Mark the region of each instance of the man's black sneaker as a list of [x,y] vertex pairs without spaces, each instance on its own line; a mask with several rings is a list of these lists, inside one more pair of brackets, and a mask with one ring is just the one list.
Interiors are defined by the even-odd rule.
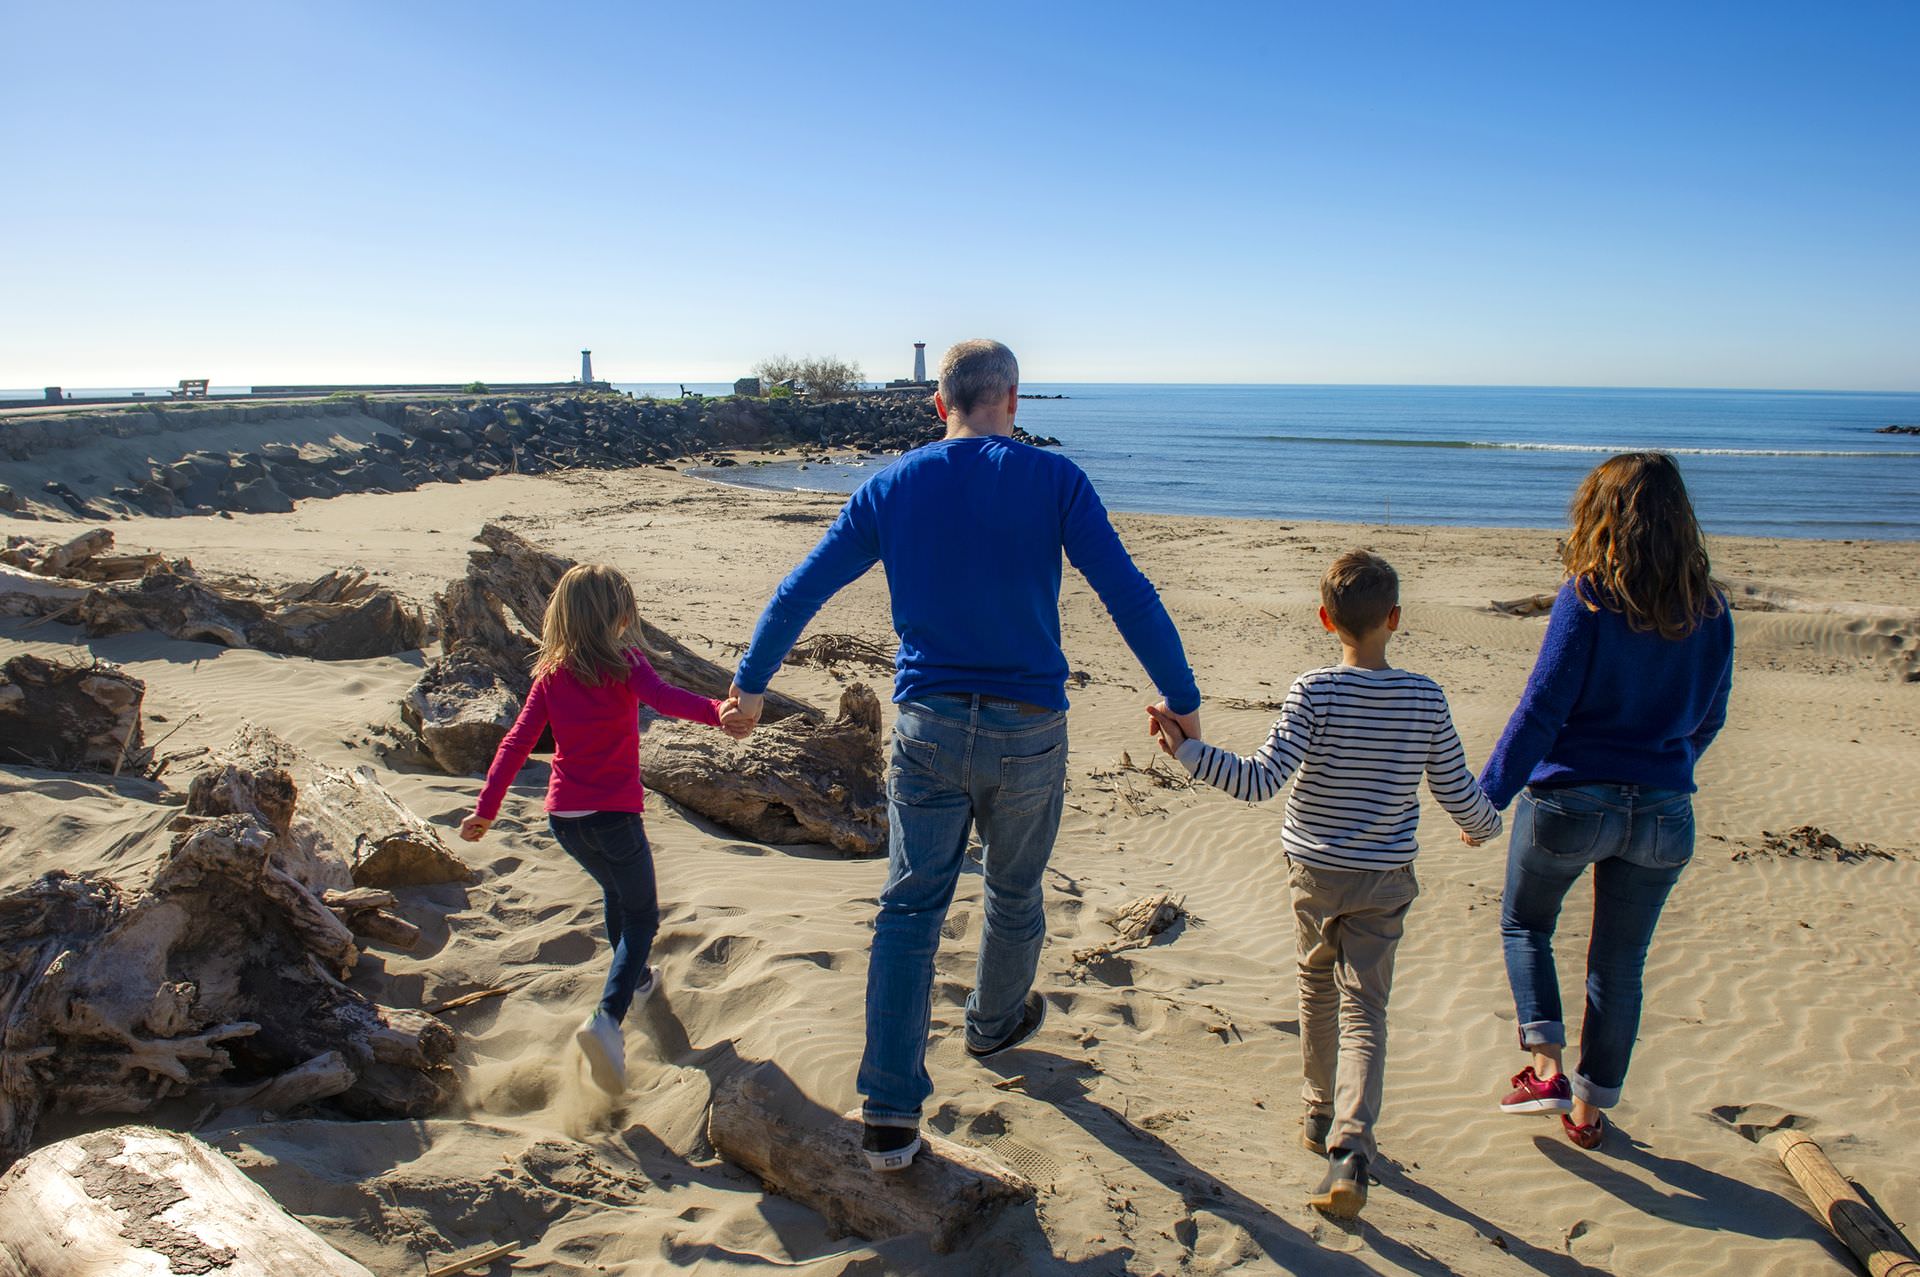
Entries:
[[986,1059],[1023,1044],[1032,1038],[1044,1024],[1047,1012],[1047,1003],[1039,992],[1030,992],[1023,1007],[1022,1019],[1012,1032],[996,1043],[983,1047],[974,1045],[970,1039],[966,1045],[967,1053],[977,1059]]
[[1309,1151],[1320,1156],[1327,1155],[1326,1141],[1330,1133],[1332,1122],[1331,1115],[1308,1112],[1302,1119],[1301,1144]]
[[906,1169],[923,1146],[918,1128],[899,1126],[864,1124],[862,1147],[872,1170],[892,1173]]
[[1350,1219],[1358,1216],[1365,1204],[1367,1193],[1367,1158],[1361,1153],[1334,1147],[1330,1152],[1327,1172],[1315,1194],[1308,1200],[1311,1206],[1335,1218]]

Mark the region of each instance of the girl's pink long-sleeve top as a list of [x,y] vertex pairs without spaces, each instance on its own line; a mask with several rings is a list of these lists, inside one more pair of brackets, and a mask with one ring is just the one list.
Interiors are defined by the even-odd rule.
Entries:
[[549,811],[643,811],[644,799],[639,753],[638,707],[644,704],[667,716],[718,726],[720,703],[665,682],[637,648],[625,653],[631,669],[627,680],[588,687],[563,668],[537,678],[515,723],[500,744],[475,807],[482,819],[496,819],[507,789],[549,724],[556,742],[545,808]]

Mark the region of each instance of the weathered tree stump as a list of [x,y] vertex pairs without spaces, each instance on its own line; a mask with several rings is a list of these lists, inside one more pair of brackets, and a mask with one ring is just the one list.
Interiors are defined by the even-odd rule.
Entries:
[[336,1251],[279,1206],[220,1153],[190,1136],[139,1126],[122,1126],[62,1141],[36,1151],[0,1177],[0,1277],[172,1277],[177,1274],[216,1274],[220,1277],[372,1277],[370,1271]]
[[857,683],[843,691],[838,719],[823,725],[797,716],[763,727],[745,742],[736,743],[707,729],[662,718],[649,725],[645,778],[647,786],[722,826],[762,842],[827,844],[851,855],[878,855],[886,850],[888,834],[880,703],[869,687]]
[[1006,1205],[1032,1199],[1034,1185],[982,1152],[952,1143],[922,1129],[923,1149],[905,1171],[881,1173],[871,1170],[860,1147],[861,1128],[856,1116],[837,1116],[804,1096],[787,1076],[771,1064],[762,1064],[722,1084],[714,1096],[708,1124],[708,1140],[723,1157],[760,1178],[768,1189],[821,1213],[835,1228],[873,1240],[905,1234],[925,1234],[934,1252],[946,1253]]
[[381,1007],[340,982],[358,956],[348,927],[298,880],[274,863],[276,832],[249,814],[203,820],[179,835],[143,893],[131,898],[108,879],[55,872],[0,898],[0,1164],[28,1148],[43,1111],[141,1113],[173,1099],[206,1091],[214,1103],[230,1102],[235,1087],[257,1086],[337,1050],[355,1076],[337,1103],[355,1116],[420,1117],[439,1109],[454,1089],[452,1029],[425,1013]]
[[252,815],[275,833],[275,861],[312,889],[386,888],[472,881],[473,871],[449,849],[436,828],[421,819],[380,785],[370,768],[341,769],[323,765],[266,728],[248,722],[191,783],[185,812],[189,816]]
[[21,654],[0,666],[0,760],[60,770],[116,773],[129,763],[144,765],[141,710],[145,683],[106,663],[69,664],[50,661],[32,654]]

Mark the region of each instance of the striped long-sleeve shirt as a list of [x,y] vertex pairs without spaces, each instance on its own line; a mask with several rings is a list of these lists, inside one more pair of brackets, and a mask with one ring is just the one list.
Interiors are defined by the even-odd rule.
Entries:
[[1272,799],[1294,778],[1281,833],[1284,852],[1304,864],[1328,868],[1382,870],[1408,865],[1417,854],[1418,786],[1423,773],[1435,797],[1467,835],[1480,839],[1499,833],[1502,820],[1469,771],[1442,689],[1431,679],[1409,671],[1338,666],[1308,672],[1293,682],[1268,740],[1251,756],[1243,757],[1201,741],[1187,740],[1177,754],[1192,776],[1248,802]]

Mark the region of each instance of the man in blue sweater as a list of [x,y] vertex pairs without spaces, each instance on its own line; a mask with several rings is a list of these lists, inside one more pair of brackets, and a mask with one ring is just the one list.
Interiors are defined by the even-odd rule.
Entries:
[[899,707],[888,770],[891,836],[888,878],[879,899],[868,977],[866,1048],[859,1073],[866,1155],[875,1170],[904,1170],[919,1150],[921,1107],[933,1089],[925,1064],[934,958],[973,827],[984,845],[984,921],[974,990],[966,1005],[965,1049],[983,1059],[1025,1042],[1041,1027],[1047,1004],[1031,989],[1045,932],[1043,876],[1061,818],[1067,749],[1065,681],[1070,670],[1061,647],[1059,612],[1062,554],[1086,577],[1164,698],[1161,707],[1196,736],[1200,697],[1176,630],[1152,585],[1132,563],[1086,475],[1067,458],[1012,440],[1019,370],[1011,350],[996,341],[974,340],[954,345],[941,361],[935,407],[948,427],[944,439],[912,451],[863,485],[807,558],[781,583],[762,614],[731,690],[745,716],[757,722],[768,682],[806,625],[827,600],[878,562],[885,564],[898,646],[895,700]]

